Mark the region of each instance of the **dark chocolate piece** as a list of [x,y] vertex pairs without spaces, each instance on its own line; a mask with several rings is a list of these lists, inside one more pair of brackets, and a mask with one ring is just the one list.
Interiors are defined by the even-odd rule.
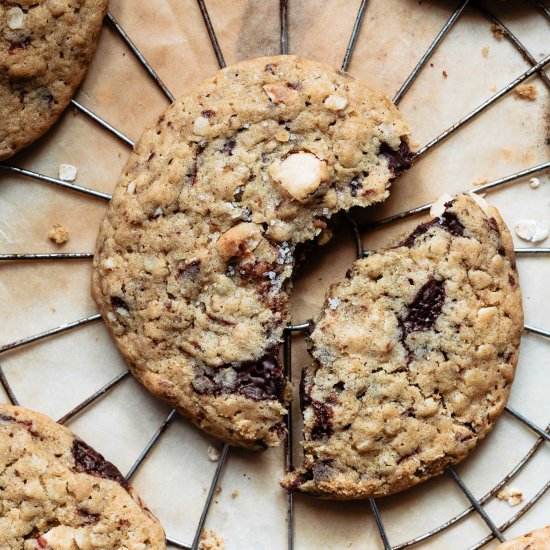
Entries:
[[445,294],[444,281],[438,281],[431,276],[426,283],[419,290],[413,301],[407,308],[406,316],[399,321],[403,332],[403,340],[412,332],[419,331],[426,331],[432,329],[437,319],[441,313],[445,299]]
[[178,263],[177,270],[177,278],[185,280],[191,280],[196,277],[200,270],[201,261],[198,259],[193,259],[191,260],[185,260]]
[[414,153],[410,150],[409,145],[404,141],[401,142],[397,150],[392,149],[387,143],[382,143],[379,150],[379,154],[387,158],[390,171],[396,176],[400,175],[400,174],[411,167],[414,156]]
[[80,439],[75,439],[73,443],[72,452],[75,462],[75,471],[83,473],[87,473],[94,476],[112,480],[117,482],[126,489],[130,486],[119,470],[111,463],[105,460],[104,457]]
[[232,156],[234,147],[236,146],[236,141],[233,139],[229,139],[231,140],[226,141],[223,146],[221,150],[221,152],[230,156]]
[[[441,217],[435,218],[416,227],[409,236],[398,244],[398,246],[404,246],[410,248],[413,246],[417,238],[424,234],[432,227],[440,227],[444,229],[454,236],[464,236],[465,228],[459,220],[456,214],[447,210],[445,210]],[[452,205],[452,200],[444,206],[448,207]]]
[[121,308],[126,309],[124,310],[129,310],[129,308],[125,300],[117,296],[111,296],[111,305],[114,309]]
[[[238,364],[229,364],[216,368],[206,367],[202,373],[193,381],[193,387],[198,393],[210,395],[239,394],[257,401],[281,399],[286,386],[286,382],[276,349],[272,349],[260,358]],[[230,368],[237,376],[224,376]],[[232,382],[227,382],[228,378]]]
[[312,401],[312,405],[314,410],[315,421],[311,431],[311,436],[313,440],[323,439],[330,436],[333,432],[331,423],[333,415],[332,408],[327,404],[316,401]]

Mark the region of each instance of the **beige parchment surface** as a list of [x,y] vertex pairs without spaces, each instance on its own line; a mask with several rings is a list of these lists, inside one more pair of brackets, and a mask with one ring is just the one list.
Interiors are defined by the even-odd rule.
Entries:
[[[469,189],[477,180],[492,180],[549,160],[548,91],[537,78],[532,80],[538,94],[535,102],[506,97],[421,159],[395,186],[387,204],[356,215],[365,223],[429,202],[443,193]],[[488,22],[471,6],[443,43],[400,104],[419,145],[423,145],[529,67],[508,41],[494,39]],[[126,368],[100,321],[1,356],[0,362],[21,404],[58,418]],[[0,252],[92,251],[106,202],[0,171]],[[286,495],[277,485],[284,465],[281,448],[258,454],[231,450],[206,526],[224,537],[227,549],[282,549],[286,547]],[[195,0],[111,0],[112,11],[176,97],[217,70],[217,63]],[[392,97],[458,3],[433,0],[370,0],[349,71]],[[89,294],[90,261],[5,263],[0,266],[0,345],[97,312]],[[135,486],[161,520],[170,536],[190,544],[216,464],[207,458],[207,447],[214,442],[178,417],[133,479]],[[77,98],[134,140],[167,105],[167,101],[109,25],[104,25],[96,57]],[[110,193],[130,150],[83,115],[70,109],[46,136],[10,162],[55,177],[61,162],[78,166],[78,184]],[[151,397],[130,377],[69,423],[71,428],[127,472],[170,408]],[[382,548],[367,502],[340,503],[296,497],[296,549]],[[290,0],[289,51],[340,66],[360,2],[356,0]],[[279,52],[278,0],[207,0],[207,4],[227,62]],[[469,506],[467,500],[449,478],[444,477],[378,503],[392,545],[401,543],[446,521]],[[519,462],[537,438],[516,421],[504,415],[494,431],[457,471],[479,498]],[[340,225],[332,242],[313,253],[297,277],[293,300],[293,321],[306,321],[318,306],[328,285],[341,278],[355,257],[347,226]],[[550,341],[528,334],[524,335],[519,369],[510,404],[542,427],[550,421]],[[541,188],[532,190],[525,179],[502,187],[488,195],[510,225],[526,217],[550,222],[550,177],[541,174]],[[550,263],[546,256],[518,258],[527,323],[550,329]],[[538,60],[550,52],[550,24],[525,1],[489,3]],[[479,516],[471,515],[452,529],[418,546],[427,549],[465,549],[489,533]],[[550,446],[546,443],[513,482],[529,500],[550,480]],[[505,534],[510,536],[550,523],[550,493]],[[363,233],[364,246],[373,249],[417,222],[419,218]],[[498,525],[519,510],[493,498],[485,508]],[[70,231],[70,241],[60,249],[46,239],[52,223],[60,223]],[[308,360],[299,335],[294,340],[294,377]],[[529,245],[516,238],[516,247]]]

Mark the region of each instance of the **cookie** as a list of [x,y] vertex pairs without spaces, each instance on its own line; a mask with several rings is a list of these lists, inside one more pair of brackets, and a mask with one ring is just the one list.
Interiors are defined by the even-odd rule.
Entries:
[[293,56],[278,56],[249,60],[224,69],[172,105],[140,139],[121,176],[99,233],[93,270],[93,296],[133,374],[155,395],[165,399],[207,432],[232,444],[257,449],[278,444],[284,436],[284,422],[289,390],[279,358],[279,349],[289,317],[287,304],[296,245],[320,235],[332,214],[356,205],[366,206],[386,199],[391,179],[410,165],[412,154],[408,145],[409,130],[392,102],[347,74],[336,71],[325,65]]
[[498,545],[495,550],[550,550],[550,526],[548,526],[543,528],[535,530],[529,533]]
[[84,76],[95,49],[103,18],[107,9],[108,0],[8,0],[0,3],[0,160],[8,158],[40,137],[53,125],[68,104]]
[[315,362],[303,372],[301,398],[304,420],[304,467],[287,474],[283,481],[284,488],[326,497],[347,499],[383,496],[398,492],[443,472],[447,466],[461,461],[490,430],[506,404],[515,372],[523,323],[522,305],[511,236],[496,209],[477,202],[471,196],[461,195],[434,206],[432,217],[393,245],[356,262],[345,281],[331,286],[323,309],[310,328],[309,347]]
[[77,550],[109,549],[160,550],[166,548],[164,532],[158,521],[146,507],[115,466],[105,460],[102,456],[67,429],[42,414],[18,407],[2,404],[0,411],[0,548],[7,550]]

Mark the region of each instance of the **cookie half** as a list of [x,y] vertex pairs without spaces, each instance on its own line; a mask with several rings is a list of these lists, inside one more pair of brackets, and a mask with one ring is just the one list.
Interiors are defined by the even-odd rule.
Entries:
[[39,550],[43,549],[62,550],[68,549],[89,550],[100,548],[108,550],[128,549],[161,550],[166,548],[163,529],[116,467],[67,429],[42,414],[22,408],[0,404],[0,547],[4,549]]
[[442,206],[438,216],[422,224],[391,247],[371,254],[355,263],[346,280],[331,287],[321,313],[313,323],[309,346],[315,361],[303,374],[301,398],[304,420],[304,467],[287,474],[283,481],[284,488],[334,498],[360,498],[384,496],[403,490],[442,472],[449,465],[461,461],[490,430],[506,404],[515,372],[523,323],[522,303],[511,237],[495,207],[481,206],[471,196],[459,195]]
[[412,161],[408,143],[409,130],[392,102],[352,77],[319,63],[289,55],[249,60],[224,69],[172,105],[140,139],[121,176],[99,234],[93,268],[93,296],[133,374],[155,395],[165,399],[204,430],[232,444],[258,449],[278,444],[285,434],[283,421],[289,390],[278,356],[284,328],[289,320],[287,304],[296,245],[319,235],[335,212],[382,201],[388,196],[390,181]]
[[85,74],[95,49],[103,18],[107,10],[108,0],[26,0],[0,2],[0,160],[8,158],[37,139],[51,127],[66,107]]
[[546,550],[550,549],[550,526],[549,526],[536,530],[511,540],[505,542],[498,545],[495,550]]

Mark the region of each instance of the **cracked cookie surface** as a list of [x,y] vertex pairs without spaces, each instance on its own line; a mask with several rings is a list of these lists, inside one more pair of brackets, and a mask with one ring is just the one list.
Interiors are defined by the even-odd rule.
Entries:
[[523,320],[520,290],[511,237],[496,209],[476,202],[471,196],[461,195],[446,203],[439,216],[421,225],[398,242],[355,263],[346,280],[331,287],[322,311],[313,324],[309,345],[315,362],[303,372],[301,397],[304,420],[304,467],[288,473],[283,482],[285,488],[332,498],[362,498],[392,494],[441,473],[449,465],[461,461],[489,431],[506,404],[517,363]]
[[500,544],[494,550],[548,550],[550,547],[550,526],[548,526],[543,528],[537,529],[531,532]]
[[166,548],[164,532],[158,521],[149,511],[115,466],[105,460],[102,456],[67,429],[42,414],[10,405],[0,405],[0,548],[8,550],[92,550],[96,549],[125,550],[162,550]]
[[37,139],[50,128],[66,107],[85,74],[88,65],[93,55],[104,15],[107,9],[108,0],[5,0],[0,3],[0,160],[8,158]]
[[94,262],[92,292],[101,312],[133,374],[155,395],[163,398],[205,430],[229,443],[255,449],[278,444],[284,436],[284,417],[289,390],[279,359],[279,348],[288,318],[287,303],[296,245],[320,235],[331,215],[356,205],[366,206],[386,199],[391,179],[410,165],[412,155],[408,146],[409,130],[391,101],[345,73],[340,73],[323,64],[288,55],[254,59],[224,69],[176,102],[141,137],[121,177],[100,230]]

